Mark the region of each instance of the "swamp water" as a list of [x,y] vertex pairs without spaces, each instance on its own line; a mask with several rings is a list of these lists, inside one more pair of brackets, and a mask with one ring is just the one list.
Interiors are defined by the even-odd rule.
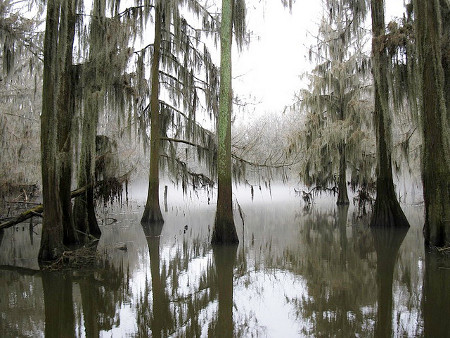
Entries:
[[368,218],[357,218],[355,207],[336,207],[332,198],[318,198],[313,206],[307,210],[291,188],[276,188],[272,195],[255,189],[253,202],[247,190],[236,193],[243,213],[243,221],[236,206],[235,220],[241,244],[237,247],[212,248],[209,243],[214,220],[216,196],[198,196],[193,193],[181,198],[179,193],[169,190],[167,209],[162,202],[165,224],[158,228],[143,228],[140,222],[145,198],[145,194],[133,196],[134,202],[126,206],[99,210],[102,233],[97,249],[103,256],[101,267],[89,270],[54,272],[40,272],[36,261],[40,238],[40,226],[32,227],[25,223],[0,233],[0,337],[42,336],[55,337],[85,336],[128,337],[164,336],[287,337],[310,336],[362,337],[419,336],[444,337],[450,334],[450,268],[447,261],[442,261],[424,251],[422,231],[423,206],[402,205],[411,224],[409,231],[371,231],[368,227]]

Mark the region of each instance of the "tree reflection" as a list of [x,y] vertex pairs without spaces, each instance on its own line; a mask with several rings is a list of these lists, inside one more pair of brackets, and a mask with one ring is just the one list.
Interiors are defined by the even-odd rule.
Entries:
[[44,272],[42,274],[42,279],[45,308],[45,337],[71,337],[75,336],[75,322],[73,298],[72,287],[72,279],[71,272]]
[[426,252],[430,249],[426,248],[425,257],[424,286],[422,302],[423,304],[424,337],[448,337],[450,330],[450,321],[447,319],[450,312],[450,260],[448,256],[443,255],[433,252]]
[[145,287],[144,296],[141,300],[138,309],[138,316],[137,320],[138,326],[138,335],[145,335],[150,334],[155,337],[167,336],[173,330],[174,322],[170,307],[170,301],[166,289],[165,276],[161,276],[160,265],[160,238],[163,227],[163,223],[142,224],[145,235],[147,240],[150,259],[151,285],[152,301],[152,310],[150,310],[149,299],[149,287],[147,283]]
[[124,272],[121,267],[115,267],[108,261],[104,261],[103,266],[95,271],[84,273],[77,279],[80,288],[84,325],[86,337],[98,337],[101,331],[108,331],[120,324],[119,315],[118,310],[122,304],[131,298],[127,285],[127,279]]
[[233,315],[233,273],[237,252],[238,245],[217,245],[213,247],[213,253],[217,279],[218,289],[218,304],[217,321],[210,326],[209,331],[209,336],[220,337],[233,337],[234,330]]
[[370,227],[374,242],[375,248],[377,255],[377,268],[376,272],[377,292],[378,307],[377,312],[377,319],[375,323],[375,337],[392,337],[392,323],[393,301],[392,291],[395,266],[399,249],[410,227]]
[[86,337],[98,337],[101,331],[108,331],[119,324],[119,308],[130,296],[124,287],[126,280],[122,269],[115,267],[105,260],[102,267],[97,266],[94,270],[81,269],[76,271],[59,272],[55,271],[41,271],[45,309],[45,336],[52,337],[70,337],[76,335],[76,327],[78,332],[82,332],[81,326],[77,328],[76,324],[81,325],[81,322],[75,323],[74,305],[79,303],[80,299],[74,299],[73,285],[78,284],[80,289],[81,298],[81,307],[83,312],[84,330]]
[[331,332],[344,336],[368,335],[371,331],[371,309],[375,301],[374,294],[367,291],[375,288],[375,281],[373,277],[375,264],[373,252],[373,244],[367,225],[353,223],[352,228],[347,228],[347,222],[349,210],[348,206],[338,206],[334,210],[323,212],[314,208],[301,218],[299,243],[296,248],[290,248],[285,251],[286,268],[303,277],[306,283],[307,290],[296,298],[286,300],[295,306],[298,318],[308,324],[303,330],[302,334],[316,336],[327,335]]

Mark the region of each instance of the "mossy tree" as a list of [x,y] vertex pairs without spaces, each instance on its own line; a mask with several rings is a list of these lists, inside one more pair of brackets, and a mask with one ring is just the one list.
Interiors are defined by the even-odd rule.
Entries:
[[310,81],[309,88],[299,93],[300,107],[306,111],[305,129],[301,131],[299,136],[294,138],[291,148],[301,147],[305,158],[301,169],[300,176],[307,186],[315,185],[314,189],[321,190],[328,189],[332,186],[333,191],[338,191],[337,204],[348,204],[347,181],[347,168],[351,162],[351,168],[358,168],[359,173],[351,177],[365,177],[353,182],[352,188],[363,184],[371,174],[371,166],[363,165],[364,160],[364,147],[370,139],[368,132],[371,124],[368,115],[371,105],[368,99],[370,86],[367,76],[370,69],[370,62],[368,57],[364,55],[362,42],[364,35],[360,27],[354,27],[353,13],[349,4],[325,4],[326,17],[322,19],[316,45],[310,48],[310,59],[315,60],[318,64],[308,76]]
[[73,112],[71,108],[72,51],[74,38],[75,18],[75,12],[76,4],[74,0],[58,1],[50,0],[47,4],[47,13],[44,46],[43,95],[42,99],[41,130],[42,182],[44,212],[41,243],[39,254],[39,261],[51,261],[62,255],[64,234],[69,234],[63,229],[71,224],[64,223],[63,206],[70,202],[70,194],[68,201],[62,201],[61,197],[66,198],[65,193],[60,191],[61,187],[66,186],[66,173],[62,173],[70,165],[64,162],[69,160],[67,152],[70,147],[70,128],[65,123],[71,120]]
[[389,107],[389,99],[388,74],[389,61],[386,47],[383,41],[385,36],[384,0],[371,0],[371,6],[372,28],[372,69],[374,80],[374,94],[375,98],[374,111],[374,118],[377,148],[377,165],[376,198],[370,225],[373,226],[386,226],[409,227],[409,224],[400,206],[394,189],[391,153],[392,155],[391,113]]
[[184,150],[187,157],[190,150],[187,148],[195,148],[198,162],[206,164],[211,178],[215,173],[216,146],[213,133],[197,122],[196,117],[199,112],[207,113],[212,120],[217,116],[218,88],[218,71],[212,60],[207,46],[200,40],[204,37],[216,34],[217,18],[209,13],[197,0],[187,1],[187,9],[202,21],[202,27],[198,29],[189,24],[180,12],[181,1],[176,0],[171,1],[155,1],[153,8],[155,37],[153,43],[137,52],[137,83],[145,84],[145,57],[151,58],[150,89],[144,85],[140,86],[141,102],[140,118],[141,122],[141,136],[147,140],[146,126],[150,125],[150,162],[148,196],[141,223],[146,224],[155,224],[163,222],[159,198],[160,166],[165,165],[171,175],[175,176],[177,183],[181,181],[184,190],[190,180],[193,186],[208,184],[212,182],[208,177],[194,172],[189,169],[186,161],[181,160],[177,151],[178,143],[187,146]]
[[[38,17],[38,11],[31,18],[27,7],[16,2],[2,1],[0,5],[0,100],[2,109],[0,116],[0,173],[0,200],[16,189],[17,185],[36,184],[41,174],[39,165],[40,161],[39,144],[36,140],[39,136],[39,116],[41,109],[42,82],[37,79],[42,79],[42,49],[44,34],[38,28],[42,21]],[[31,197],[28,192],[24,198]]]
[[417,40],[422,98],[421,104],[423,136],[424,140],[422,162],[422,176],[425,207],[425,223],[424,227],[425,243],[430,246],[442,247],[450,245],[450,137],[449,122],[445,96],[445,74],[443,66],[447,63],[442,54],[442,44],[443,30],[448,30],[448,26],[443,26],[442,13],[446,13],[441,8],[441,2],[436,0],[428,1],[414,1],[415,23],[415,31]]
[[220,70],[220,87],[219,114],[217,128],[218,149],[217,156],[218,190],[217,205],[214,228],[211,240],[213,244],[220,244],[225,243],[230,244],[239,242],[234,222],[232,202],[231,137],[232,91],[232,52],[233,26],[235,29],[238,45],[242,45],[245,28],[245,2],[242,0],[222,0],[221,22],[220,39],[221,43]]

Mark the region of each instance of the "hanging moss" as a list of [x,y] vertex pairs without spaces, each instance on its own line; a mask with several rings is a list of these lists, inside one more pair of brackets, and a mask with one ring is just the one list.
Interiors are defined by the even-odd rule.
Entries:
[[[362,154],[370,145],[370,115],[371,105],[368,101],[367,77],[369,72],[367,65],[368,59],[363,52],[360,43],[363,32],[355,22],[357,13],[353,13],[351,4],[341,1],[334,3],[329,3],[324,11],[330,15],[323,19],[319,28],[318,44],[310,48],[310,56],[316,60],[317,65],[309,76],[310,83],[308,89],[300,92],[301,109],[306,111],[305,127],[298,135],[299,142],[293,143],[294,147],[300,147],[305,157],[300,170],[300,178],[309,187],[313,186],[339,189],[338,204],[348,204],[347,187],[347,167],[354,168],[363,168],[360,164],[363,160]],[[370,169],[359,173],[360,177],[369,177],[372,173]],[[353,181],[352,189],[357,189],[359,178],[357,182]]]

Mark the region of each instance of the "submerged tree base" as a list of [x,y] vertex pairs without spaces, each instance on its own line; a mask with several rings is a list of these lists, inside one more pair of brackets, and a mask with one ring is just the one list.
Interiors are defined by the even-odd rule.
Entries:
[[41,260],[39,263],[41,270],[52,270],[50,271],[73,269],[90,268],[95,267],[99,257],[97,250],[98,239],[95,239],[83,246],[75,248],[72,250],[64,250],[57,258],[50,260]]
[[377,197],[373,209],[370,225],[372,227],[408,227],[410,226],[408,221],[396,198],[381,197]]
[[345,198],[339,198],[338,196],[338,199],[336,203],[338,206],[340,205],[344,206],[342,205],[349,205],[349,201],[347,196],[346,200]]
[[217,214],[216,217],[213,231],[211,241],[212,244],[238,244],[239,242],[233,218],[223,217],[219,217]]
[[143,225],[160,224],[164,224],[164,220],[160,209],[158,205],[158,208],[154,209],[145,208],[144,213],[141,219],[141,224]]

